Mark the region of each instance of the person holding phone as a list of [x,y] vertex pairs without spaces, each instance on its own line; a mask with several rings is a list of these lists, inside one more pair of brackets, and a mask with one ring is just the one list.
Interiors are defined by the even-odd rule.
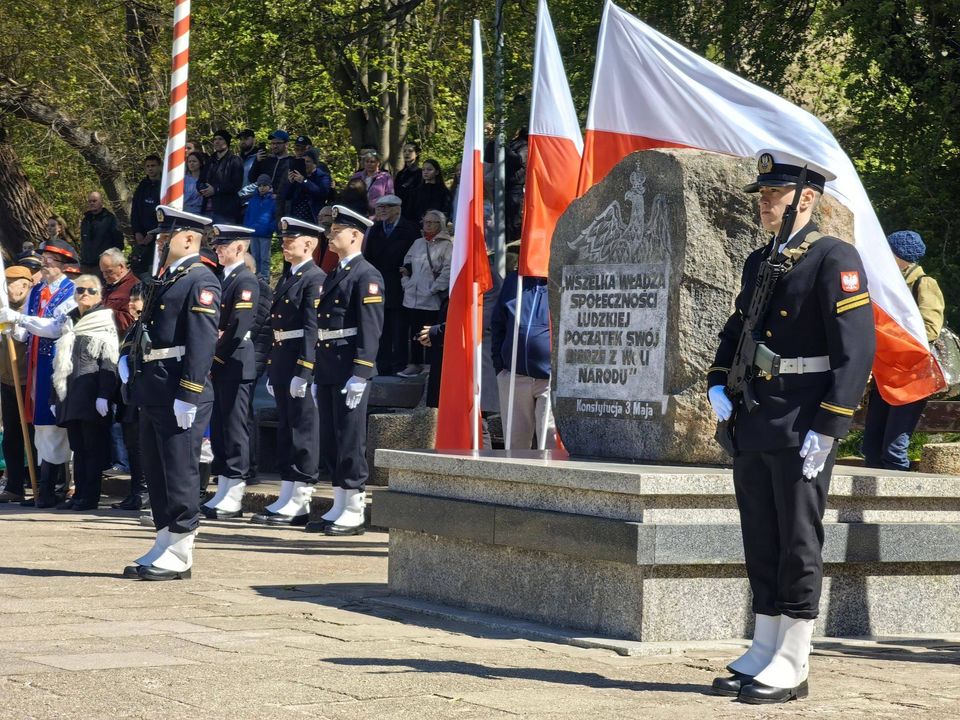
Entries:
[[259,177],[264,174],[268,176],[277,200],[275,214],[275,221],[277,225],[286,213],[287,188],[290,182],[289,173],[293,166],[293,157],[287,151],[290,136],[286,131],[278,129],[269,134],[269,147],[263,146],[259,147],[256,157],[247,175],[248,182],[256,182]]
[[321,210],[330,198],[332,185],[331,175],[326,165],[320,161],[316,149],[310,148],[300,157],[293,160],[292,167],[288,174],[288,184],[287,198],[290,215],[307,222],[313,223]]

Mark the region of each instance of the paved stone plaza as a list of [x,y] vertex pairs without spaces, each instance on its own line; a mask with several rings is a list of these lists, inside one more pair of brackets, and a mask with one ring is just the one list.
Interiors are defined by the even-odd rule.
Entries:
[[[153,533],[133,516],[103,511],[96,514],[56,513],[0,505],[0,718],[104,718],[357,719],[640,718],[778,718],[783,717],[960,718],[960,636],[888,639],[882,642],[817,640],[811,677],[812,699],[774,708],[751,707],[706,694],[707,685],[737,651],[732,643],[693,643],[656,646],[627,657],[606,649],[586,649],[518,631],[500,623],[467,622],[390,607],[386,582],[388,539],[384,532],[344,540],[307,534],[295,529],[268,530],[243,523],[205,522],[198,540],[193,580],[156,584],[119,578],[121,567],[149,547]],[[709,598],[678,598],[676,602],[696,602],[709,612]]]

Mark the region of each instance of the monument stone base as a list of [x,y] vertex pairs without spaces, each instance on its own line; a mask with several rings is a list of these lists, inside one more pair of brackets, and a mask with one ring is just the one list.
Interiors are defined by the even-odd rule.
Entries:
[[[739,525],[730,470],[621,464],[552,458],[550,453],[483,452],[476,455],[379,450],[376,463],[389,471],[389,491],[377,493],[372,522],[390,528],[389,586],[394,593],[642,642],[708,640],[749,636],[752,631],[751,596],[744,569]],[[840,467],[834,475],[825,520],[825,584],[816,634],[836,636],[893,635],[960,631],[960,478]]]

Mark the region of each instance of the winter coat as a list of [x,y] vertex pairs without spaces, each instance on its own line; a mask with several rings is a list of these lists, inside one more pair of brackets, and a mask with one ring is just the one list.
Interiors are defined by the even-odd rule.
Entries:
[[449,235],[441,231],[431,242],[422,237],[415,241],[405,256],[403,264],[412,266],[410,276],[401,278],[401,282],[404,292],[403,306],[410,309],[439,310],[443,299],[449,291],[449,283],[453,245]]
[[263,196],[258,192],[249,198],[244,218],[244,225],[255,230],[255,237],[272,237],[276,228],[276,201],[272,193]]
[[420,235],[419,227],[414,223],[400,216],[390,235],[386,235],[383,222],[377,222],[369,230],[364,244],[363,255],[382,275],[384,282],[384,309],[399,309],[403,304],[403,291],[399,269],[404,264],[406,255],[413,243]]
[[295,182],[289,183],[287,194],[291,216],[315,224],[319,212],[327,203],[331,194],[332,181],[329,171],[324,164],[320,164],[311,175],[307,176],[303,183]]
[[443,213],[449,220],[452,206],[450,192],[444,184],[438,182],[434,183],[423,182],[411,194],[410,202],[412,206],[410,218],[419,224],[427,210],[437,210]]
[[106,250],[112,247],[122,251],[124,247],[124,237],[119,228],[116,217],[106,209],[101,209],[98,213],[86,212],[81,222],[80,262],[84,265],[98,265],[100,255]]
[[119,345],[112,310],[98,305],[81,317],[78,307],[69,313],[69,321],[65,323],[61,337],[57,341],[57,353],[54,360],[53,382],[57,399],[57,423],[61,425],[73,421],[83,421],[107,424],[112,422],[111,412],[104,417],[97,412],[95,405],[98,398],[113,399],[118,384],[117,363],[119,352]]
[[270,314],[273,301],[273,289],[265,279],[258,276],[259,286],[258,304],[256,310],[256,317],[251,334],[253,340],[255,355],[255,371],[258,378],[264,372],[273,344],[273,337],[270,319]]
[[939,335],[944,323],[944,315],[945,303],[942,292],[936,280],[930,276],[926,275],[922,267],[918,264],[912,264],[903,270],[903,275],[918,305],[925,327],[928,342],[933,342]]
[[[385,171],[381,170],[373,176],[372,180],[367,186],[367,199],[369,214],[373,215],[376,200],[385,195],[394,193],[393,177]],[[350,180],[358,179],[362,180],[366,183],[367,179],[365,171],[361,170],[351,176]]]
[[[545,278],[523,277],[523,285],[517,357],[517,374],[540,379],[549,378],[551,370],[550,321],[548,298],[548,283]],[[493,367],[497,373],[511,366],[514,327],[516,315],[517,272],[511,272],[505,278],[491,323]]]
[[239,191],[243,185],[243,163],[241,159],[228,149],[222,157],[213,156],[206,170],[206,183],[214,189],[214,195],[208,198],[206,205],[208,211],[212,213],[216,222],[233,223],[237,222],[241,216]]

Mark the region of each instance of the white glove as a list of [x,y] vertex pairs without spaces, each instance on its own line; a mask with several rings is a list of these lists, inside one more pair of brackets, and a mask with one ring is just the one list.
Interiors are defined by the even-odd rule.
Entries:
[[129,381],[129,374],[128,355],[122,355],[119,359],[117,367],[118,367],[118,373],[122,384],[127,384]]
[[312,383],[310,387],[311,391],[311,395],[313,399],[315,406],[317,405],[317,385]]
[[732,403],[726,394],[723,385],[716,385],[709,388],[708,393],[708,397],[718,421],[726,421],[731,417],[733,408]]
[[268,393],[271,397],[275,397],[274,390],[272,385],[268,380],[266,384],[266,389]]
[[802,471],[805,478],[814,479],[823,469],[833,446],[834,438],[809,430],[799,451],[800,457],[804,459]]
[[100,416],[104,417],[108,414],[109,410],[109,403],[107,399],[103,398],[97,398],[95,404],[96,409]]
[[15,324],[23,318],[23,315],[9,307],[0,308],[0,323],[9,324]]
[[195,420],[197,409],[196,405],[175,399],[173,405],[173,411],[175,415],[177,424],[181,429],[186,430],[192,426]]
[[291,398],[305,398],[309,381],[307,380],[296,376],[291,378],[289,390]]
[[346,395],[345,402],[347,408],[352,410],[358,406],[367,384],[367,380],[356,376],[351,376],[341,391],[341,393]]
[[49,408],[51,415],[55,416],[56,418],[56,406],[54,405],[50,405]]

